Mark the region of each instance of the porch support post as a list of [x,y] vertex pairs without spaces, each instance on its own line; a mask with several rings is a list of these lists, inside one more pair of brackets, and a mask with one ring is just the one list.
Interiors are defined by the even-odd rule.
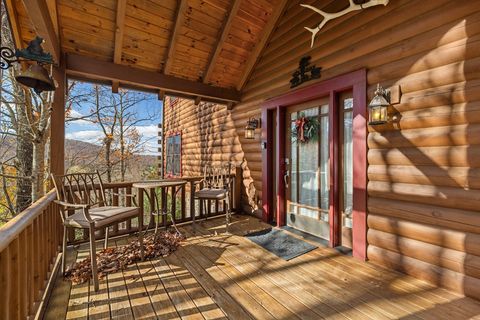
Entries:
[[51,126],[50,149],[50,172],[54,174],[64,174],[64,157],[65,135],[65,98],[67,85],[66,80],[65,58],[61,55],[59,66],[53,66],[53,77],[58,85],[54,93],[53,108],[51,115]]

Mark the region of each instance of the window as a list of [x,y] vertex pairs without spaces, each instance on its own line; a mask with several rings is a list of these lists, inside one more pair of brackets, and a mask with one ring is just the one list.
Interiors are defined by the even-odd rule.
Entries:
[[181,176],[181,135],[182,134],[178,133],[173,135],[168,136],[166,140],[166,166],[165,170],[166,176],[170,177],[175,176]]

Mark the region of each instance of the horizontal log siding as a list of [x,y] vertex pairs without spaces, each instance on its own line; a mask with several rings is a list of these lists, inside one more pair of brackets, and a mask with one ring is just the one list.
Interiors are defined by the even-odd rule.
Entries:
[[[243,91],[242,102],[230,111],[217,107],[205,115],[200,109],[193,110],[190,102],[177,121],[191,130],[211,128],[210,135],[190,133],[191,141],[184,140],[186,160],[184,166],[189,163],[200,164],[209,157],[218,158],[233,157],[244,162],[245,178],[252,180],[256,197],[261,198],[261,157],[260,140],[243,140],[245,124],[250,117],[260,118],[260,105],[267,99],[289,92],[289,80],[301,57],[311,55],[312,63],[323,68],[321,81],[362,68],[368,68],[368,99],[372,98],[376,84],[381,83],[385,87],[400,85],[402,93],[401,103],[394,106],[399,115],[397,123],[369,128],[368,143],[368,212],[369,240],[368,256],[371,261],[393,268],[467,294],[479,298],[480,222],[480,45],[480,8],[476,1],[449,1],[393,0],[385,7],[379,6],[344,16],[328,23],[316,38],[314,48],[310,49],[310,33],[303,28],[316,26],[322,19],[320,15],[299,6],[302,1],[292,0],[272,35]],[[310,1],[313,6],[323,7],[330,12],[340,11],[347,1]],[[211,153],[198,149],[199,142],[212,149]],[[232,154],[222,152],[225,145],[231,146]],[[221,143],[209,140],[209,136],[223,139]],[[188,115],[194,120],[187,123],[182,120]],[[312,85],[316,80],[302,85]]]
[[[202,175],[202,168],[207,164],[214,163],[218,164],[229,161],[236,165],[240,165],[242,169],[243,181],[241,185],[240,195],[242,204],[240,210],[244,212],[252,212],[259,215],[257,201],[254,184],[255,176],[250,175],[251,169],[245,161],[243,147],[250,152],[256,152],[246,144],[241,145],[244,141],[244,130],[246,123],[233,120],[232,113],[225,105],[201,102],[197,106],[193,100],[181,99],[176,102],[170,97],[166,96],[164,106],[164,118],[165,138],[176,133],[181,133],[182,141],[182,176],[197,176]],[[256,159],[255,169],[259,169],[261,165],[261,154],[257,153],[252,157]],[[258,144],[258,140],[251,140]]]

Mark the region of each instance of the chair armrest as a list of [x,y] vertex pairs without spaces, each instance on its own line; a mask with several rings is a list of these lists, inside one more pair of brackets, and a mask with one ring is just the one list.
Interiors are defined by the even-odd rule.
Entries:
[[91,207],[91,205],[89,204],[75,204],[62,201],[58,200],[54,200],[55,203],[61,206],[62,206],[67,209],[82,209]]
[[92,220],[89,214],[89,209],[90,207],[95,205],[99,203],[93,204],[74,204],[62,201],[56,200],[54,200],[55,203],[63,207],[68,210],[69,209],[82,209],[85,219],[91,223],[93,221]]

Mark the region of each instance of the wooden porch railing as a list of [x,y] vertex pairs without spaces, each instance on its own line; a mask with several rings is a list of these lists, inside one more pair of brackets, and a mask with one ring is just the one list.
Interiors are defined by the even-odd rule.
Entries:
[[29,316],[35,315],[41,300],[60,248],[62,231],[61,218],[53,201],[56,197],[55,191],[53,190],[0,228],[0,319],[25,319]]
[[[59,210],[54,202],[56,198],[55,189],[47,194],[13,219],[0,228],[0,319],[24,319],[37,313],[41,301],[60,250],[63,230]],[[184,177],[188,181],[187,188],[178,193],[175,199],[167,198],[169,209],[175,212],[175,223],[181,223],[191,221],[194,214],[197,219],[205,217],[206,212],[199,209],[198,202],[194,201],[193,195],[195,182],[201,181],[201,177]],[[105,189],[113,191],[112,200],[113,205],[133,205],[132,198],[127,195],[132,194],[132,182],[105,184]],[[232,211],[238,211],[240,200],[241,169],[237,168],[232,177],[230,204]],[[136,232],[137,218],[112,226],[109,236],[117,236]],[[154,228],[154,220],[150,217],[148,205],[144,192],[139,192],[137,200],[145,212],[143,222],[145,228]],[[225,204],[219,201],[213,201],[208,204],[208,215],[212,217],[218,215],[224,214]],[[70,244],[86,241],[86,236],[80,229],[80,232],[71,232],[68,236]],[[172,221],[161,221],[161,225],[168,225]],[[100,233],[96,236],[101,239],[104,235]]]

